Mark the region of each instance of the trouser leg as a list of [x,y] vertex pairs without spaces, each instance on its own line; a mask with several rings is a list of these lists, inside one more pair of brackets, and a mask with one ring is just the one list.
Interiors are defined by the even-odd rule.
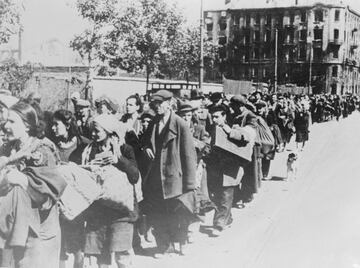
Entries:
[[214,227],[215,227],[221,230],[225,228],[227,225],[231,224],[232,220],[231,210],[234,196],[234,186],[230,186],[232,187],[222,187],[218,189],[215,193],[215,203],[217,207],[217,209],[215,212],[213,222]]

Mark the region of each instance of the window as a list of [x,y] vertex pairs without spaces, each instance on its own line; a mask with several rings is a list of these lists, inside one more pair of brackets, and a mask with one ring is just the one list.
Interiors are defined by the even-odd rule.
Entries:
[[271,25],[271,21],[272,19],[271,15],[268,14],[266,17],[266,24],[270,26]]
[[302,22],[306,22],[306,11],[302,11],[301,14],[301,19],[300,17],[301,21]]
[[294,14],[290,14],[289,17],[290,24],[293,25],[294,24],[294,20],[295,18]]
[[259,42],[260,40],[260,31],[254,31],[254,40],[255,42]]
[[221,45],[225,45],[227,41],[227,38],[225,37],[219,37],[219,38],[218,44]]
[[263,72],[263,77],[266,78],[267,76],[267,71],[264,67]]
[[250,42],[250,33],[249,33],[245,35],[245,44],[249,44]]
[[319,9],[320,10],[316,10],[315,13],[315,21],[318,22],[322,22],[323,20],[323,10]]
[[320,60],[322,57],[322,49],[320,48],[314,48],[313,51],[313,56],[315,60]]
[[259,59],[259,48],[254,48],[252,56],[253,59]]
[[337,59],[338,57],[339,59],[339,50],[337,49],[333,51],[333,58]]
[[321,40],[323,37],[323,30],[321,29],[314,29],[314,39],[317,40]]
[[332,77],[337,77],[338,71],[338,70],[337,66],[333,66],[332,71]]
[[299,54],[299,60],[305,60],[306,58],[306,52],[307,52],[306,48],[306,44],[302,44],[300,45]]
[[226,20],[220,20],[219,22],[220,30],[222,31],[226,30],[227,26]]
[[212,31],[213,29],[213,23],[210,23],[206,24],[207,31]]
[[257,13],[255,16],[255,24],[260,25],[260,14]]
[[335,21],[339,21],[340,19],[340,10],[335,10],[335,19],[334,17]]
[[250,19],[251,19],[249,15],[246,15],[245,19],[246,25],[246,26],[250,26]]
[[306,41],[307,37],[307,30],[305,29],[301,30],[300,31],[300,40],[302,41]]
[[334,37],[335,41],[337,39],[339,39],[339,30],[338,29],[334,29]]
[[267,30],[264,36],[264,42],[271,42],[271,30]]

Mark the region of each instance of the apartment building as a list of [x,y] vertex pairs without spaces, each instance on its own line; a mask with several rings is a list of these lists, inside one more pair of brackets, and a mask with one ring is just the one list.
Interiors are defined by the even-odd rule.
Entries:
[[[296,84],[300,86],[309,86],[310,91],[314,93],[324,92],[342,94],[347,92],[360,93],[359,85],[360,79],[359,74],[360,62],[359,41],[360,14],[343,4],[325,3],[317,2],[313,4],[300,4],[296,1],[291,5],[281,5],[271,2],[264,6],[244,8],[233,5],[226,10],[213,10],[205,11],[204,18],[208,38],[221,45],[220,56],[225,64],[224,73],[227,78],[239,80],[250,80],[256,82],[266,82],[272,84]],[[274,71],[277,65],[277,72]]]

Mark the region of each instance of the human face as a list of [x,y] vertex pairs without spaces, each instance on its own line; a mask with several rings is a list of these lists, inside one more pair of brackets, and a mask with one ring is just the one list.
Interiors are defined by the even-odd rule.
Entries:
[[151,106],[154,111],[157,115],[163,115],[170,111],[171,107],[170,105],[170,101],[162,101],[164,102],[158,101],[153,101],[151,104]]
[[104,128],[103,128],[99,125],[96,123],[94,123],[92,130],[92,137],[93,141],[98,142],[102,142],[106,140],[108,136],[108,135]]
[[226,124],[225,123],[226,118],[225,114],[222,113],[224,112],[219,111],[215,111],[217,112],[212,113],[212,119],[215,125],[221,127]]
[[187,111],[189,112],[185,112],[181,114],[181,117],[187,122],[191,122],[192,117],[193,115],[191,111]]
[[64,123],[61,120],[54,118],[53,122],[52,129],[53,132],[56,137],[62,137],[67,138],[68,136],[68,129]]
[[15,140],[23,140],[27,138],[29,129],[26,125],[25,123],[17,113],[13,111],[9,111],[8,117],[4,127],[6,135],[6,139],[10,141]]
[[1,107],[0,105],[0,123],[5,122],[6,122],[8,115],[8,109],[4,107]]
[[148,127],[151,121],[151,119],[149,118],[144,118],[142,121],[142,126],[144,132]]
[[82,119],[86,119],[88,118],[90,109],[87,107],[83,107],[79,110],[80,116],[81,114]]
[[111,112],[106,105],[107,104],[100,104],[96,107],[97,109],[98,114],[111,114]]
[[128,114],[132,114],[136,113],[139,109],[140,108],[137,104],[136,106],[136,99],[132,98],[131,98],[126,101],[126,111]]

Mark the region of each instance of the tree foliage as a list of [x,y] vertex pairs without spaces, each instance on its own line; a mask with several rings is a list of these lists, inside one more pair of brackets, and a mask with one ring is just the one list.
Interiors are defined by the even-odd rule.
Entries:
[[17,4],[16,4],[14,0],[1,0],[0,3],[0,44],[5,43],[7,43],[11,35],[15,34],[18,32],[19,24],[19,8]]
[[24,91],[26,84],[31,78],[33,74],[34,70],[32,64],[28,63],[23,65],[19,65],[13,58],[4,62],[0,67],[0,78],[1,88],[9,89],[14,96],[19,96],[22,91]]
[[[170,78],[178,78],[183,79],[190,78],[194,79],[199,75],[200,57],[200,29],[197,27],[187,27],[177,36],[176,41],[164,58],[161,67],[161,73]],[[204,40],[203,50],[204,54],[204,69],[206,70],[213,69],[219,61],[218,53],[219,47],[209,40]]]
[[[91,22],[92,28],[75,37],[71,45],[84,59],[98,61],[101,70],[105,69],[104,64],[114,69],[119,68],[132,73],[145,73],[148,79],[150,75],[173,78],[184,78],[184,73],[198,73],[200,54],[200,45],[199,29],[186,27],[184,17],[177,6],[165,0],[78,0],[78,8],[82,16]],[[217,47],[205,41],[205,63],[207,67],[216,63]]]

